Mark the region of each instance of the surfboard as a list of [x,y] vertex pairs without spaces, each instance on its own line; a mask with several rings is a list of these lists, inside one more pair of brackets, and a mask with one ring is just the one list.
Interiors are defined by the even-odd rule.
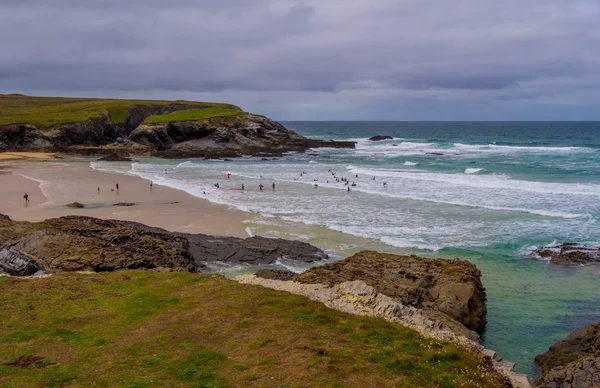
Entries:
[[240,188],[230,188],[230,190],[243,190]]

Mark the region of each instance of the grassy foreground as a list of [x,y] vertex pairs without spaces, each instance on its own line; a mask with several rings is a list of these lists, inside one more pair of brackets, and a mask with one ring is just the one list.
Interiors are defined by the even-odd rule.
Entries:
[[502,387],[502,379],[486,367],[478,354],[470,354],[455,346],[422,338],[415,332],[375,318],[353,316],[328,309],[305,298],[258,287],[238,284],[220,276],[183,273],[156,273],[140,271],[89,274],[67,274],[38,279],[0,278],[0,387],[45,386],[128,387],[183,386],[206,387],[394,387],[429,386]]
[[174,103],[180,103],[192,106],[197,109],[192,109],[201,120],[204,109],[212,110],[213,115],[220,111],[222,115],[240,114],[242,112],[239,107],[230,104],[206,102],[174,101],[130,100],[87,98],[38,97],[11,94],[6,95],[0,95],[0,126],[14,124],[31,124],[40,128],[46,128],[54,125],[83,122],[100,117],[107,112],[113,123],[120,124],[124,123],[129,110],[138,105],[142,105],[151,107],[164,106]]

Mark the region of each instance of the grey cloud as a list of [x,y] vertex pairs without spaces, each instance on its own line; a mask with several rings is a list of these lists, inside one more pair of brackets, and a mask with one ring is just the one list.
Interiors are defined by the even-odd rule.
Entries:
[[440,109],[440,101],[453,101],[455,114],[468,113],[470,104],[484,99],[492,111],[505,109],[513,101],[525,100],[539,104],[538,112],[556,107],[556,95],[579,96],[577,89],[600,93],[600,85],[574,81],[568,91],[547,86],[555,79],[588,79],[600,76],[600,26],[600,3],[592,0],[532,0],[525,5],[517,0],[486,2],[471,0],[444,2],[429,0],[411,0],[372,2],[360,0],[226,0],[222,1],[182,0],[80,1],[3,0],[0,9],[0,92],[37,91],[51,94],[57,91],[83,95],[92,91],[105,95],[122,92],[136,97],[150,91],[158,96],[211,95],[231,98],[237,96],[258,110],[266,110],[280,116],[308,117],[321,108],[311,102],[317,95],[321,106],[329,106],[339,114],[388,116],[398,113],[398,106],[420,106],[422,111]]

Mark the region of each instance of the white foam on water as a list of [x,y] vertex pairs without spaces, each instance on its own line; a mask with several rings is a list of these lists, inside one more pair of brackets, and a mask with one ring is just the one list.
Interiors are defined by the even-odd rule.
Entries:
[[474,174],[479,172],[483,170],[483,168],[466,168],[464,172],[466,174]]
[[405,161],[404,164],[404,166],[415,166],[419,164],[417,162]]

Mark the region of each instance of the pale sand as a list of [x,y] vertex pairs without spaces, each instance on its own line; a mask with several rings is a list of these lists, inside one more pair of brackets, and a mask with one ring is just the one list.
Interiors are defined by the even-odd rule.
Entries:
[[52,159],[54,154],[50,153],[32,152],[2,152],[0,155],[0,161],[28,160],[43,160]]
[[[149,182],[137,177],[93,170],[87,162],[19,161],[8,164],[0,163],[0,213],[9,215],[13,220],[36,221],[68,215],[82,215],[106,219],[115,219],[139,222],[173,231],[247,237],[245,226],[242,222],[250,217],[246,213],[192,196],[184,192],[155,184],[151,190]],[[84,209],[67,208],[63,206],[72,202],[79,202],[85,205]],[[135,203],[132,207],[112,206],[118,202]],[[26,191],[29,195],[31,201],[26,206],[23,196]],[[113,191],[117,182],[120,186],[119,192]],[[100,186],[100,193],[96,190]]]

